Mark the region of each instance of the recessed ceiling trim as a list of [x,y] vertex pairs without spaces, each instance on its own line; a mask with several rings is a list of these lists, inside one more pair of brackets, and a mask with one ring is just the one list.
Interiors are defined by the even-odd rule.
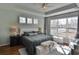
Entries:
[[47,17],[58,15],[67,13],[72,12],[79,11],[79,8],[74,8],[70,9],[59,12],[47,15],[44,16]]
[[44,14],[49,14],[53,13],[60,12],[64,10],[65,10],[77,7],[78,6],[74,3],[68,5],[55,9],[47,12]]

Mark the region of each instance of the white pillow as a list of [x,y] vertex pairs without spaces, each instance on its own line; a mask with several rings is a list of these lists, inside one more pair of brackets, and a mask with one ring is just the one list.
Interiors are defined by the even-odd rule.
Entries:
[[57,36],[53,36],[53,38],[59,38]]

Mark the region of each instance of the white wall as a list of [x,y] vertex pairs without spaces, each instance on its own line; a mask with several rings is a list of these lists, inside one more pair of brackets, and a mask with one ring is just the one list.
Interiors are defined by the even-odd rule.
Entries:
[[[5,9],[0,9],[0,45],[9,44],[11,42],[9,41],[10,39],[9,39],[9,30],[12,25],[19,25],[21,29],[24,29],[24,28],[27,29],[27,28],[30,29],[31,28],[32,29],[32,26],[31,25],[20,25],[18,24],[18,16],[22,15],[21,16],[26,16],[27,18],[28,16],[33,16],[34,17],[33,15],[22,12],[13,11],[13,10],[5,10]],[[39,18],[39,25],[38,26],[40,26],[42,28],[42,32],[43,32],[43,28],[44,28],[44,18],[41,17],[37,17],[37,18]],[[35,17],[36,17],[36,16]]]

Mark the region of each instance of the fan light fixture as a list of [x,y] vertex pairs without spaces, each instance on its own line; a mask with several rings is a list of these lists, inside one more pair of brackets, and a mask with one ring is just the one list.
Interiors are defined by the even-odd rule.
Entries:
[[43,9],[47,9],[47,3],[43,3],[42,6]]

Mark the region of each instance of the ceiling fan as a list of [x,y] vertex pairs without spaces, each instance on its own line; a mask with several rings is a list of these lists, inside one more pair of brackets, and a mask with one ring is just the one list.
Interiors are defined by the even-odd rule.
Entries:
[[48,4],[47,3],[43,3],[42,5],[42,9],[47,9],[48,8]]
[[44,10],[45,11],[52,7],[52,5],[48,3],[42,3],[41,7],[43,11]]

